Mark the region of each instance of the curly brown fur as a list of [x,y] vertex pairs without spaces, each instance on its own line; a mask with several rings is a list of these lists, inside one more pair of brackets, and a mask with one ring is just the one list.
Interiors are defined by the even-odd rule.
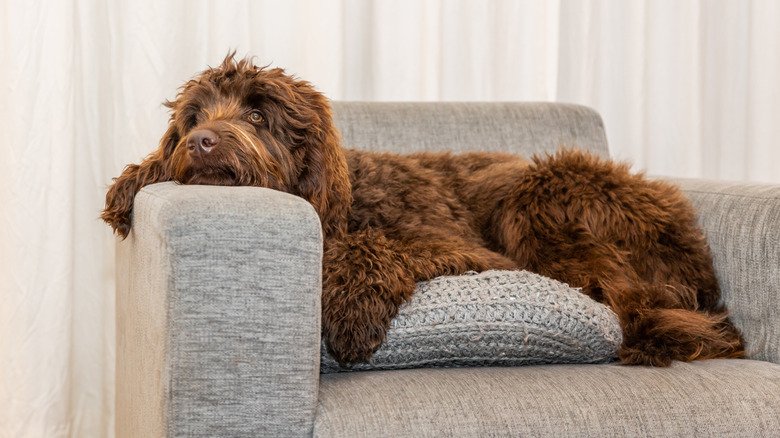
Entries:
[[327,100],[307,83],[288,76],[280,69],[259,68],[230,54],[220,67],[209,69],[184,85],[175,101],[166,104],[172,109],[171,123],[157,150],[138,165],[129,165],[109,189],[103,218],[123,237],[130,231],[133,197],[143,185],[170,180],[186,184],[244,185],[268,187],[298,195],[312,203],[321,218],[325,238],[323,268],[323,336],[330,353],[343,364],[367,360],[385,339],[386,331],[399,306],[412,295],[416,282],[442,275],[494,269],[525,269],[566,282],[616,311],[625,336],[618,353],[622,363],[666,366],[672,361],[744,356],[741,334],[728,320],[714,273],[711,256],[691,206],[675,187],[630,173],[627,167],[571,150],[527,161],[514,155],[489,153],[393,155],[342,149]]

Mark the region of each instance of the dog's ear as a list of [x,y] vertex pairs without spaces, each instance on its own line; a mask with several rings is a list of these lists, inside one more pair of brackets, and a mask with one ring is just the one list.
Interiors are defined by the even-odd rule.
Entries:
[[129,234],[131,223],[131,214],[136,193],[145,185],[171,180],[170,158],[180,138],[178,130],[172,122],[161,140],[157,150],[145,158],[140,165],[132,164],[126,167],[120,176],[113,179],[113,183],[106,194],[106,206],[102,213],[101,218],[111,226],[117,234],[124,238]]
[[158,148],[152,155],[160,152],[163,160],[170,160],[171,157],[175,149],[181,138],[179,134],[179,129],[174,123],[173,117],[165,133],[160,140]]
[[335,236],[345,233],[352,199],[351,187],[346,159],[341,146],[340,135],[333,122],[329,103],[323,95],[312,90],[303,94],[313,110],[304,136],[305,155],[303,168],[297,184],[297,194],[310,202],[318,213],[322,222],[323,231],[326,236]]

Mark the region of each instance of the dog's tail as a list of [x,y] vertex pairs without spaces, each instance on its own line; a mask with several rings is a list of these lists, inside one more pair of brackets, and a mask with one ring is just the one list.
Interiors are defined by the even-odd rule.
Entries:
[[[613,307],[620,319],[623,331],[623,342],[618,352],[621,363],[660,366],[668,366],[673,360],[688,361],[718,358],[745,358],[744,340],[740,332],[729,319],[727,311],[708,312],[675,306],[670,308],[656,303],[648,302],[648,298],[654,296],[651,285],[633,293],[623,294],[623,299]],[[632,295],[638,300],[625,299]]]

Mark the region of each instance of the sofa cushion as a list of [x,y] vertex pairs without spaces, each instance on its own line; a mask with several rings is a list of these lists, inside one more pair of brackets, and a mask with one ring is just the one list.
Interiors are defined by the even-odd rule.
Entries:
[[314,437],[368,436],[417,437],[485,436],[559,437],[776,437],[780,427],[778,396],[780,392],[780,365],[758,361],[722,359],[693,363],[676,362],[669,368],[632,367],[615,364],[401,370],[329,374],[321,376]]
[[[515,365],[559,363],[599,363],[613,360],[622,337],[617,317],[607,306],[598,303],[566,284],[526,271],[489,271],[478,274],[439,277],[427,282],[420,282],[412,298],[400,308],[388,331],[386,341],[374,355],[369,363],[350,365],[349,370],[390,369],[441,366]],[[321,373],[343,371],[322,347]]]

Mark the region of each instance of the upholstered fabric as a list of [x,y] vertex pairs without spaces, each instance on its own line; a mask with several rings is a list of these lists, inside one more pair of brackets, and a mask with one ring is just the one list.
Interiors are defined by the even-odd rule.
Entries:
[[[312,436],[375,436],[595,436],[775,437],[779,428],[780,365],[750,360],[723,360],[689,364],[677,363],[667,369],[605,365],[561,365],[398,370],[319,374],[320,343],[321,232],[315,212],[305,201],[276,191],[253,188],[180,186],[170,183],[147,187],[138,194],[131,237],[117,244],[117,436]],[[526,154],[572,144],[607,151],[599,115],[582,107],[550,104],[382,104],[338,103],[336,118],[348,146],[412,152],[419,150],[510,150]],[[780,208],[778,202],[780,187],[679,180],[696,206],[714,253],[716,269],[734,320],[743,330],[754,358],[780,363],[780,295]]]
[[604,157],[609,155],[603,123],[599,114],[590,108],[576,105],[545,103],[411,103],[333,102],[334,120],[342,134],[344,145],[351,148],[408,153],[424,151],[447,151],[459,152],[476,150],[514,152],[529,157],[535,153],[553,152],[562,147],[573,147],[590,150]]
[[136,196],[133,229],[127,240],[118,244],[118,309],[117,436],[131,437],[184,436],[188,437],[305,435],[311,431],[319,373],[320,303],[322,242],[319,221],[312,207],[300,198],[267,189],[239,187],[181,186],[170,182],[146,187]]
[[[412,298],[400,308],[388,331],[386,341],[368,362],[347,366],[347,370],[397,369],[424,367],[481,366],[496,365],[511,366],[554,363],[602,363],[614,360],[622,335],[617,315],[606,306],[593,300],[565,284],[527,271],[487,271],[468,275],[439,277],[431,281],[419,283]],[[343,371],[323,348],[321,373]]]
[[681,185],[700,214],[700,220],[713,253],[717,276],[734,323],[743,330],[750,356],[755,359],[769,361],[780,364],[780,186],[776,185],[678,179],[671,181]]
[[631,367],[616,365],[554,365],[519,367],[428,369],[343,373],[322,375],[314,437],[616,437],[719,437],[775,437],[780,429],[778,398],[780,391],[780,365],[765,362],[738,360],[713,360],[699,363],[675,363],[669,368]]

